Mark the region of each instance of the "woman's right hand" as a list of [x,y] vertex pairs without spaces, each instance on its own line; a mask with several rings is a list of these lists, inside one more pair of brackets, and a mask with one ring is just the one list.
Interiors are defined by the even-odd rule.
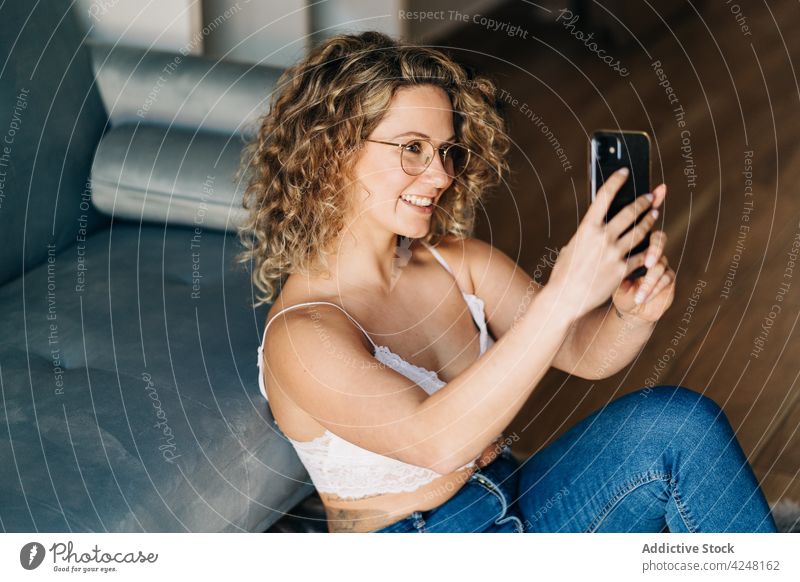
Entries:
[[598,191],[594,200],[569,243],[561,249],[547,285],[554,289],[559,307],[565,309],[572,319],[578,319],[610,298],[626,276],[643,264],[647,252],[640,252],[626,259],[626,254],[641,241],[652,228],[657,217],[650,212],[623,237],[623,232],[631,226],[639,215],[652,205],[652,194],[637,197],[635,201],[623,208],[606,224],[605,219],[613,198],[628,177],[627,168],[614,172]]

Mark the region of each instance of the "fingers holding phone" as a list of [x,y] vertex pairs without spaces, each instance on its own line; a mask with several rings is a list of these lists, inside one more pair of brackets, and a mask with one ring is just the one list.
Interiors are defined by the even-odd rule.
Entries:
[[[649,185],[650,169],[650,139],[645,132],[598,131],[593,133],[590,145],[590,190],[592,202],[572,239],[563,249],[551,275],[551,282],[558,287],[567,308],[581,315],[605,302],[613,294],[618,296],[620,287],[640,289],[641,278],[661,259],[665,237],[652,232],[666,194],[666,187],[662,184],[651,193]],[[660,285],[663,273],[657,282],[648,279],[646,288]]]
[[648,269],[647,275],[632,282],[626,280],[612,296],[613,303],[620,315],[623,319],[632,317],[640,321],[655,322],[659,320],[674,301],[676,274],[670,267],[666,256],[662,255],[658,261]]
[[662,204],[665,198],[667,191],[667,185],[662,183],[653,190],[654,197],[653,206],[655,208],[659,208]]
[[[576,318],[605,302],[629,272],[628,268],[630,260],[628,251],[631,243],[620,239],[620,233],[631,227],[638,214],[637,210],[650,203],[646,197],[632,203],[632,207],[608,224],[605,219],[610,205],[625,184],[630,173],[624,167],[613,174],[598,191],[596,197],[569,243],[563,247],[555,264],[548,284],[556,288],[565,308]],[[636,255],[637,269],[643,264],[644,256]],[[642,236],[643,230],[631,231],[633,237]],[[651,226],[648,221],[644,226]]]
[[591,221],[598,225],[607,223],[611,208],[618,193],[622,188],[628,178],[630,171],[627,167],[621,167],[611,174],[597,189],[592,191],[592,203],[585,216],[585,220]]
[[630,234],[630,229],[641,215],[648,210],[653,210],[654,195],[649,193],[642,196],[638,197],[619,212],[608,223],[607,227],[611,234],[615,235],[618,240],[626,235],[624,233]]
[[[621,237],[622,247],[629,248],[642,238],[644,230],[649,230],[649,244],[645,251],[631,255],[628,261],[628,271],[632,273],[642,269],[646,269],[645,275],[632,279],[628,277],[612,295],[613,303],[621,317],[630,317],[649,322],[656,322],[670,306],[674,298],[676,274],[669,266],[665,251],[667,236],[663,230],[652,230],[658,217],[651,214],[664,204],[667,189],[665,184],[660,184],[654,191],[646,214],[631,231]],[[616,216],[611,222],[620,221],[615,227],[617,230],[626,228],[631,215],[637,215],[647,205],[643,202],[637,205],[641,196],[635,202]]]
[[[631,131],[597,130],[591,134],[589,155],[590,161],[590,191],[593,202],[600,195],[605,205],[608,192],[604,187],[608,181],[615,180],[616,172],[623,168],[629,169],[629,178],[620,187],[616,187],[616,182],[611,186],[615,193],[607,205],[606,221],[612,221],[623,209],[630,215],[633,211],[629,205],[650,192],[650,139],[646,132]],[[649,229],[643,237],[637,238],[637,244],[630,249],[629,256],[642,252],[649,246]],[[627,277],[632,280],[645,274],[646,268],[641,266]],[[626,215],[624,221],[630,229],[634,227]],[[624,235],[627,229],[618,233]]]
[[[651,207],[652,197],[648,198],[644,196],[630,205],[632,212],[625,212],[625,218],[629,218],[632,213],[633,217],[631,220],[623,221],[617,226],[634,224],[633,229],[627,230],[626,234],[620,235],[617,241],[618,246],[629,255],[636,254],[632,251],[649,235],[659,215],[659,210]],[[642,210],[649,210],[644,217],[637,221],[636,220],[640,215]],[[614,220],[620,217],[619,214]],[[644,262],[645,266],[649,266]]]

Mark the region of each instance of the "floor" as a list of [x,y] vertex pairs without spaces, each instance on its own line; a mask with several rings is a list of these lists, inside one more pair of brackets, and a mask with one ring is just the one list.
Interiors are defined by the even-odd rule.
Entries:
[[[458,59],[488,74],[496,81],[514,146],[510,183],[490,194],[482,210],[476,235],[504,251],[544,283],[552,263],[550,250],[566,245],[587,205],[586,166],[588,133],[597,128],[646,129],[652,136],[653,185],[666,181],[670,192],[660,220],[669,237],[666,254],[678,276],[675,300],[634,365],[613,377],[593,383],[551,369],[506,433],[518,435],[515,452],[530,455],[609,400],[649,384],[682,384],[713,397],[725,410],[772,504],[780,499],[800,501],[800,387],[798,383],[800,271],[795,271],[793,244],[800,244],[800,138],[800,91],[794,66],[800,54],[800,5],[784,0],[747,6],[735,15],[724,2],[697,2],[672,11],[662,19],[644,4],[619,16],[619,23],[597,3],[568,29],[557,16],[530,3],[514,2],[491,16],[500,21],[521,24],[525,30],[513,37],[474,23],[444,42]],[[576,31],[596,32],[594,39],[628,71],[627,77],[604,63],[575,36]]]
[[[653,185],[666,181],[669,191],[660,226],[670,235],[666,254],[678,275],[676,299],[634,364],[612,377],[595,383],[551,369],[506,432],[519,438],[513,449],[521,458],[536,452],[581,419],[617,396],[652,384],[681,384],[711,396],[724,408],[771,504],[781,503],[776,513],[783,531],[797,530],[800,508],[800,387],[798,383],[800,272],[796,272],[791,245],[800,243],[800,86],[795,65],[800,59],[800,5],[793,0],[781,0],[755,5],[740,2],[735,14],[728,3],[697,0],[690,4],[660,2],[627,3],[582,3],[586,9],[576,21],[556,9],[564,2],[513,2],[489,16],[497,22],[520,25],[515,35],[472,22],[437,45],[446,46],[457,59],[494,78],[514,145],[510,160],[513,172],[507,184],[488,195],[475,234],[510,255],[532,276],[545,283],[552,263],[551,250],[566,245],[587,205],[587,135],[596,128],[645,129],[652,136]],[[313,495],[297,513],[300,525],[283,520],[270,531],[320,528],[321,505]],[[603,62],[577,36],[578,31],[589,35],[630,74],[624,76]]]

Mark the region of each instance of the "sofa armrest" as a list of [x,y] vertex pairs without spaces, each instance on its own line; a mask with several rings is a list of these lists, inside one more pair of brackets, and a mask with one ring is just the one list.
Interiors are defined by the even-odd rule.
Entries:
[[97,84],[112,126],[124,123],[143,123],[168,126],[177,126],[251,137],[257,130],[257,118],[267,110],[269,98],[283,70],[276,67],[221,61],[201,56],[118,45],[114,46],[86,39]]

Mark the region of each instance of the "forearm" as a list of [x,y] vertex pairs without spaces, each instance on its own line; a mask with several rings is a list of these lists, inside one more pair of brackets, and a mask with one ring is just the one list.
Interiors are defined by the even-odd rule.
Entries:
[[590,379],[599,379],[608,377],[618,372],[631,362],[651,336],[656,322],[649,322],[630,316],[620,314],[613,304],[606,304],[591,311],[575,323],[574,328],[568,337],[565,347],[569,352],[569,359],[575,363],[571,373],[577,376]]
[[555,355],[562,345],[572,321],[559,307],[555,299],[557,294],[545,286],[536,296],[523,316],[480,358],[457,377],[422,403],[416,415],[420,432],[431,444],[431,468],[442,474],[452,472],[480,454],[512,421],[549,368]]

